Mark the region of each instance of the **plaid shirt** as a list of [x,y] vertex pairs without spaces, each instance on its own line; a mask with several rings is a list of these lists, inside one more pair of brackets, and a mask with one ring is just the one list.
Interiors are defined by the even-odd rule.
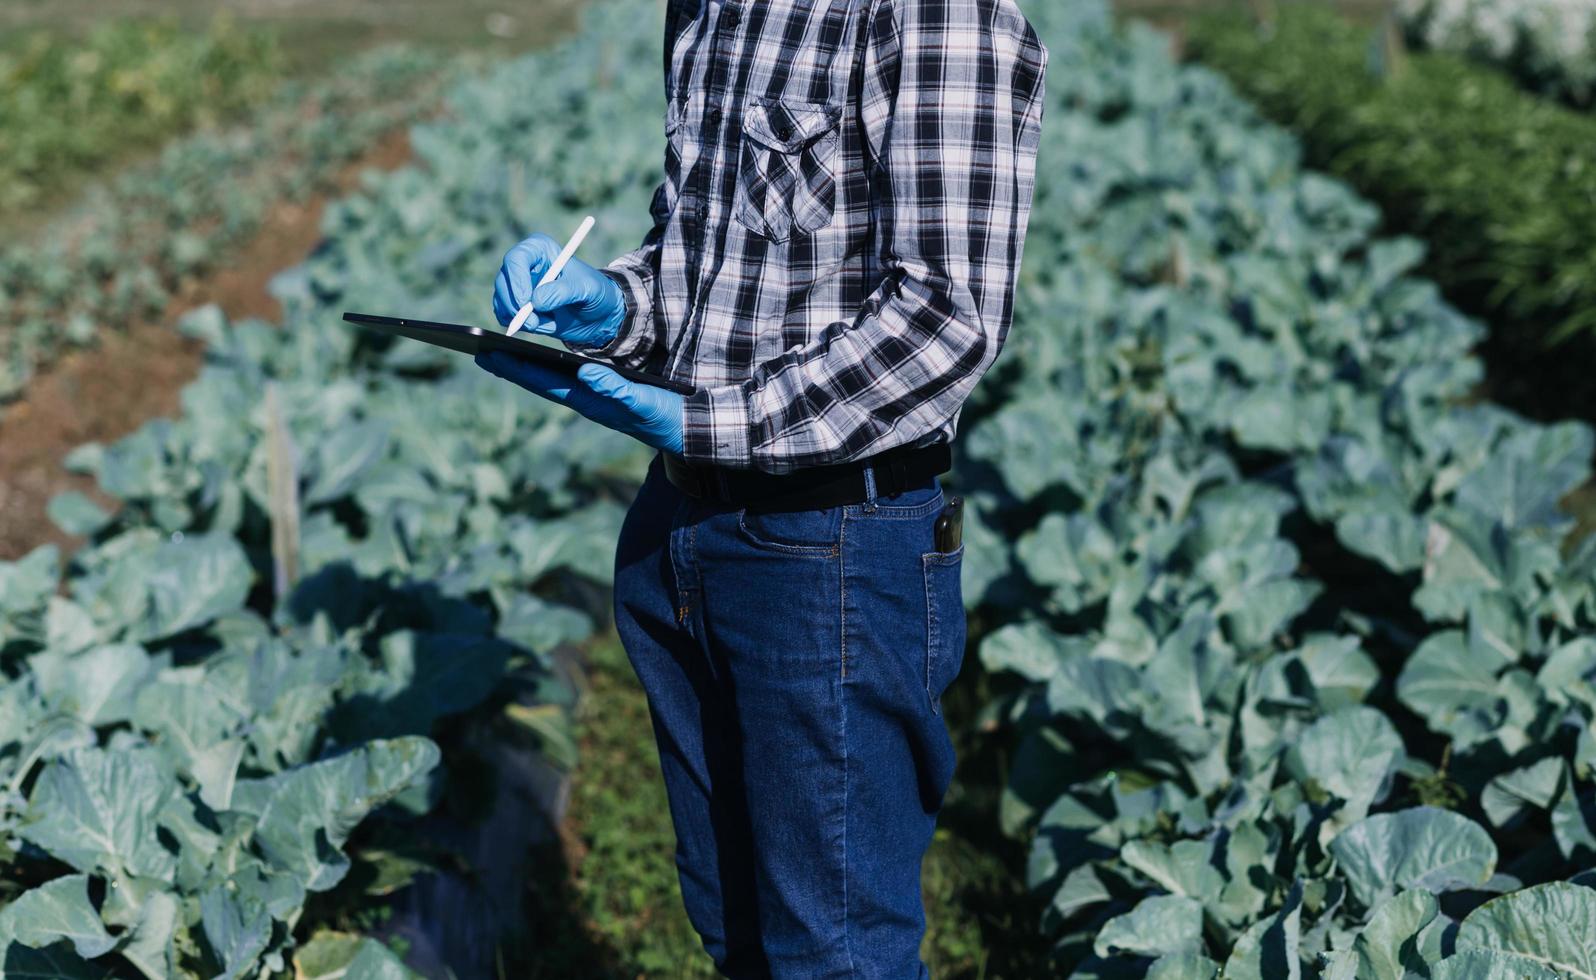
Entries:
[[655,225],[641,246],[604,270],[623,287],[628,317],[614,342],[585,352],[697,385],[684,404],[684,455],[688,460],[780,473],[801,467],[857,460],[897,446],[952,440],[962,404],[997,356],[1007,334],[1033,188],[1047,52],[1011,0],[670,0],[666,26],[666,177],[650,206]]

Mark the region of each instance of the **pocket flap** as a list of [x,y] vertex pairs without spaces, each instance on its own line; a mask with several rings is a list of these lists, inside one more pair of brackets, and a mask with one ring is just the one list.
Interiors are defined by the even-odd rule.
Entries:
[[822,103],[805,103],[769,100],[751,103],[744,108],[742,126],[746,136],[771,149],[786,153],[795,152],[836,127],[840,119],[840,108]]

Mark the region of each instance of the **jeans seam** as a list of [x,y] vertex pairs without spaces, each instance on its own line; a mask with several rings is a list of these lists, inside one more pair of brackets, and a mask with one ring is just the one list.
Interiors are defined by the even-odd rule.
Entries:
[[848,691],[847,677],[846,568],[845,554],[842,546],[845,541],[848,519],[845,512],[841,517],[838,547],[838,568],[841,602],[840,608],[842,663],[842,676],[839,685],[839,730],[843,764],[842,794],[843,800],[842,817],[842,924],[844,952],[849,976],[854,975],[848,889],[851,867],[847,836],[849,816],[849,795],[851,768],[851,756],[848,749],[847,726]]
[[924,684],[926,693],[934,714],[941,714],[935,699],[931,694],[931,688],[934,664],[933,660],[939,645],[939,624],[936,614],[936,598],[934,594],[931,571],[933,564],[932,555],[926,553],[922,558],[923,583],[926,597],[926,616],[927,628]]
[[686,522],[689,506],[688,499],[684,496],[678,502],[667,532],[666,546],[675,589],[676,621],[678,628],[686,628],[689,589],[688,578],[688,559],[681,553],[684,549],[679,534]]
[[[702,600],[702,576],[697,563],[696,534],[698,526],[696,522],[687,527],[688,535],[687,560],[693,576],[693,590]],[[689,608],[687,613],[691,614],[696,611]],[[694,630],[701,636],[703,632],[702,630]]]
[[833,553],[838,560],[839,589],[840,595],[839,617],[840,627],[841,679],[845,684],[848,674],[847,624],[846,615],[847,600],[846,565],[844,550],[848,518],[845,512],[840,519],[837,545]]

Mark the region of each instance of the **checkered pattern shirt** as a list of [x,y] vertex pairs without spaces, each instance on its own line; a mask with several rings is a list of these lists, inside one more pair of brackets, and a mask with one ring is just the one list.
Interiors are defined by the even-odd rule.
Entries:
[[665,28],[666,175],[651,204],[654,227],[641,246],[604,270],[622,287],[628,314],[616,340],[585,352],[691,383],[700,389],[684,403],[684,455],[688,460],[773,472],[861,459],[891,448],[952,440],[963,402],[997,356],[1007,333],[1034,183],[1047,52],[1012,0],[670,0]]

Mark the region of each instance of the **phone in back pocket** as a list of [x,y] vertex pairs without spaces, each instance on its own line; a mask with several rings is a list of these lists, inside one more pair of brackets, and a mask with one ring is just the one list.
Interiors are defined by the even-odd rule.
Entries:
[[939,514],[935,524],[934,537],[935,546],[938,552],[948,554],[955,552],[962,545],[963,497],[953,496],[946,504]]

